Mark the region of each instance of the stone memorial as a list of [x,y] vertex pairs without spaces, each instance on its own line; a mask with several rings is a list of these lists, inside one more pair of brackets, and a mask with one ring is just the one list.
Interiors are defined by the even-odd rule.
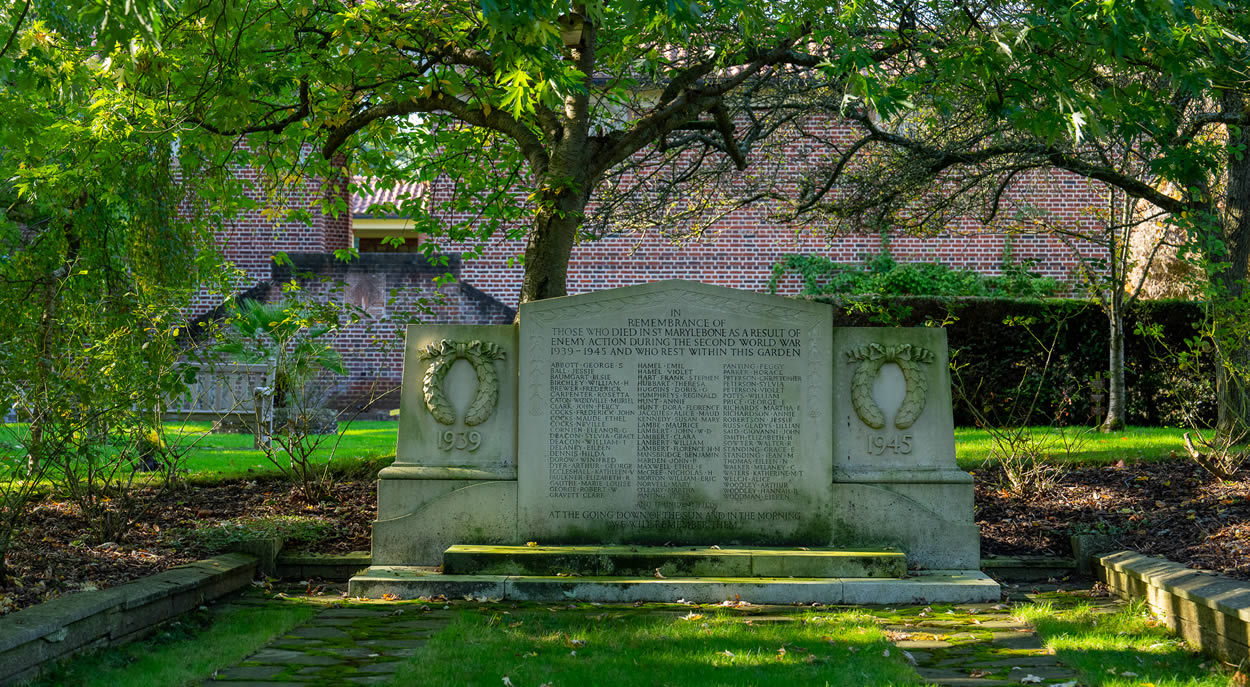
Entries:
[[525,421],[520,423],[519,526],[527,537],[570,542],[810,544],[830,537],[830,412],[832,321],[828,306],[700,285],[665,282],[530,304],[523,314],[520,349]]
[[[862,579],[904,569],[957,571],[908,585],[879,599],[984,600],[997,597],[997,586],[979,573],[979,536],[972,520],[972,476],[956,469],[945,334],[942,329],[834,328],[828,305],[682,281],[666,281],[521,305],[519,326],[419,325],[408,328],[397,459],[380,474],[371,570],[352,580],[353,592],[415,595],[441,589],[530,598],[555,577],[518,574],[525,569],[632,570],[654,564],[655,570],[744,571],[805,571],[801,593],[851,603],[867,592]],[[665,588],[621,593],[632,582],[617,580],[617,592],[565,585],[560,593],[609,600],[617,593],[642,598],[697,594],[687,584],[711,584],[691,573]],[[723,579],[699,592],[710,599],[738,588]],[[432,575],[419,566],[442,566],[459,574]],[[753,579],[750,592],[772,597]],[[858,562],[839,569],[833,560]]]

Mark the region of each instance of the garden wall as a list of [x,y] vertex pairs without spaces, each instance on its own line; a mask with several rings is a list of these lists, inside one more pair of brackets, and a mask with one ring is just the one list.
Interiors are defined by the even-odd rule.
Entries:
[[386,417],[386,411],[399,407],[399,394],[392,391],[370,406],[368,400],[398,387],[403,367],[403,330],[409,322],[472,322],[486,324],[512,323],[516,311],[463,281],[443,281],[444,274],[458,275],[462,265],[458,255],[433,260],[420,253],[365,253],[346,262],[326,252],[290,252],[282,264],[272,262],[263,282],[245,296],[276,303],[284,299],[284,284],[298,282],[306,299],[333,302],[343,306],[343,327],[331,342],[342,355],[349,370],[348,378],[337,380],[327,392],[331,407],[353,410],[369,404],[369,411],[361,418]]

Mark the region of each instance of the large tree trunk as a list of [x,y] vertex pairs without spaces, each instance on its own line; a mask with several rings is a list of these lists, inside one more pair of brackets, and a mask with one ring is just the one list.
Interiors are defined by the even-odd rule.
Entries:
[[[1250,154],[1243,153],[1250,148],[1250,128],[1243,127],[1235,131],[1230,128],[1228,145],[1227,172],[1223,228],[1225,254],[1220,261],[1228,266],[1217,274],[1218,291],[1213,308],[1218,357],[1217,362],[1216,391],[1218,406],[1217,435],[1241,444],[1250,440],[1246,430],[1250,427],[1250,341],[1250,318],[1241,299],[1245,292],[1245,282],[1250,264]],[[1224,94],[1223,104],[1227,112],[1245,112],[1249,103],[1244,93],[1229,91]]]
[[[590,104],[590,87],[565,97],[557,130],[550,133],[554,137],[547,169],[537,175],[536,196],[538,211],[527,243],[524,260],[524,272],[518,304],[567,295],[568,261],[596,180],[589,171],[592,161],[589,154]],[[578,68],[588,81],[594,75],[597,29],[583,4],[575,2],[573,16],[582,21],[579,43],[566,45],[566,59]]]
[[556,196],[549,190],[542,193],[540,209],[528,238],[524,260],[524,270],[519,303],[526,303],[566,295],[568,265],[577,230],[581,225],[587,200],[582,193],[566,193],[562,196]]

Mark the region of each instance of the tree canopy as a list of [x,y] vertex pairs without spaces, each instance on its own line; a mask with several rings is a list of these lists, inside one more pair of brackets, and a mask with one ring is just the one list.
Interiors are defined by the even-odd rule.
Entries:
[[[868,217],[893,226],[934,227],[964,213],[1022,223],[1049,221],[1042,212],[1009,200],[1011,185],[1041,170],[1058,169],[1101,183],[1172,228],[1203,267],[1207,282],[1200,286],[1213,312],[1209,341],[1223,350],[1217,380],[1221,404],[1220,428],[1228,435],[1244,436],[1250,409],[1244,382],[1250,369],[1245,363],[1245,285],[1250,266],[1250,160],[1245,154],[1250,138],[1250,76],[1244,68],[1250,53],[1250,21],[1238,5],[1217,0],[1182,3],[1153,0],[1113,3],[1034,0],[990,9],[950,42],[925,44],[928,52],[905,71],[871,67],[866,74],[882,97],[876,104],[865,101],[839,111],[856,123],[861,135],[840,148],[794,202],[794,212],[821,211],[852,225]],[[1122,298],[1126,283],[1122,276],[1111,280],[1111,300]]]
[[[790,114],[780,101],[766,114],[743,96],[827,89],[829,82],[864,85],[860,70],[906,51],[897,28],[914,10],[869,2],[834,6],[808,0],[767,4],[738,0],[710,3],[633,0],[617,3],[407,3],[268,0],[244,4],[216,0],[183,4],[164,12],[154,42],[127,68],[126,85],[190,129],[246,140],[254,163],[328,173],[347,155],[354,171],[381,184],[450,178],[455,192],[439,209],[411,203],[402,210],[417,217],[419,230],[455,240],[486,236],[503,226],[523,220],[527,244],[521,302],[564,294],[568,255],[579,234],[591,196],[613,172],[638,155],[659,151],[659,162],[678,160],[688,174],[705,162],[746,168],[753,149]],[[436,216],[456,216],[450,226],[436,227]],[[806,78],[803,89],[773,87]]]

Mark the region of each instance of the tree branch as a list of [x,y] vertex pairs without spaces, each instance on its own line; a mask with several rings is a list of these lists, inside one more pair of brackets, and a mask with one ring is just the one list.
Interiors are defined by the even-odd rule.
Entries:
[[30,0],[26,0],[20,13],[15,23],[12,31],[3,48],[0,48],[0,57],[3,57],[13,43],[28,12],[31,4]]
[[739,171],[747,169],[747,162],[737,143],[733,123],[727,110],[722,103],[718,103],[712,110],[716,127],[723,137],[726,151]]
[[471,107],[468,103],[440,93],[428,97],[381,104],[364,109],[351,117],[342,125],[333,129],[322,148],[322,156],[326,159],[331,159],[337,151],[351,136],[371,123],[380,119],[417,113],[444,111],[468,125],[490,129],[514,139],[529,163],[534,174],[544,174],[548,164],[547,153],[541,141],[524,125],[501,110],[492,109],[488,115],[484,110]]
[[1147,183],[1111,168],[1091,164],[1070,151],[1039,143],[1025,142],[991,146],[968,152],[947,151],[923,144],[913,139],[879,129],[864,113],[856,113],[849,116],[869,131],[873,139],[908,150],[924,160],[930,174],[935,176],[939,173],[955,166],[984,164],[997,158],[1014,155],[1024,155],[1042,159],[1054,167],[1116,186],[1132,196],[1148,201],[1161,208],[1176,214],[1193,209],[1191,203],[1167,195]]
[[307,81],[300,81],[299,103],[294,112],[280,120],[269,124],[251,126],[231,129],[218,127],[205,120],[193,116],[188,118],[189,121],[216,135],[229,136],[237,136],[261,132],[279,133],[289,126],[303,119],[311,114],[311,107],[309,87]]
[[1229,124],[1242,126],[1247,122],[1245,113],[1222,112],[1205,112],[1196,114],[1190,124],[1171,141],[1171,145],[1181,145],[1192,141],[1201,131],[1206,126],[1212,124]]
[[[699,113],[721,106],[722,97],[767,67],[777,64],[792,52],[793,44],[803,36],[797,35],[784,41],[770,50],[762,53],[749,62],[741,65],[737,72],[728,78],[703,88],[695,88],[695,82],[713,70],[708,63],[702,63],[676,76],[665,90],[668,100],[663,95],[651,113],[640,118],[626,131],[619,130],[595,139],[597,164],[594,173],[596,177],[652,142],[692,119]],[[726,72],[733,67],[721,66]]]

